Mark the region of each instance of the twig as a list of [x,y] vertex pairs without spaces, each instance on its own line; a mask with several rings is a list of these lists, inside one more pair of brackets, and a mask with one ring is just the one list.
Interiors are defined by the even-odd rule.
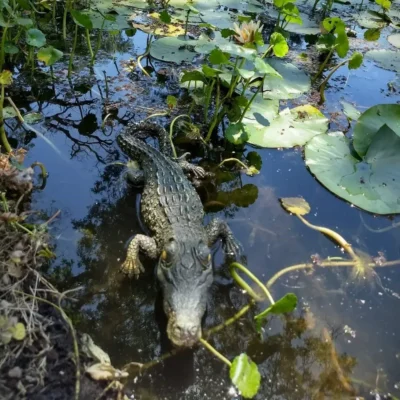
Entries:
[[33,299],[43,302],[52,306],[59,311],[62,317],[69,327],[70,328],[73,341],[74,355],[76,367],[76,372],[75,377],[76,375],[75,390],[75,400],[79,400],[80,394],[80,360],[78,343],[76,333],[72,322],[61,307],[60,307],[48,300],[35,296],[19,291],[15,291],[15,292]]
[[56,213],[45,222],[41,225],[43,226],[47,226],[48,225],[58,217],[59,214],[60,216],[61,211],[60,209],[56,211]]

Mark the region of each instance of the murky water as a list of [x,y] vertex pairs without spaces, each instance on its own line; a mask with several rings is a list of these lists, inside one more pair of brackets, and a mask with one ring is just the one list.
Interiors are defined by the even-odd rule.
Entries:
[[[79,329],[87,332],[111,357],[116,368],[132,361],[146,363],[168,351],[163,313],[155,284],[152,263],[146,263],[146,272],[137,282],[125,279],[117,273],[128,239],[142,231],[137,211],[139,193],[126,185],[116,162],[126,160],[114,142],[115,135],[129,119],[139,120],[165,108],[166,95],[178,89],[175,82],[164,84],[124,69],[124,63],[145,50],[146,35],[138,32],[132,38],[123,34],[108,36],[107,49],[90,72],[83,48],[75,63],[78,72],[70,82],[66,79],[65,65],[54,70],[57,81],[27,80],[15,97],[21,108],[43,112],[45,121],[35,126],[52,142],[53,148],[41,138],[27,137],[22,130],[16,130],[16,137],[32,146],[27,162],[41,160],[50,173],[46,189],[34,195],[35,207],[51,213],[60,208],[62,217],[52,226],[58,258],[49,272],[61,290],[82,286],[74,317]],[[300,302],[295,317],[284,320],[272,317],[261,340],[254,329],[252,318],[257,311],[252,311],[237,323],[212,337],[211,342],[230,359],[246,351],[260,367],[263,382],[258,399],[300,399],[351,398],[343,390],[332,364],[331,353],[321,333],[326,327],[333,337],[341,366],[345,374],[362,384],[364,396],[374,398],[374,388],[400,397],[400,328],[397,317],[400,301],[400,269],[381,268],[371,282],[353,282],[348,268],[317,269],[312,273],[297,272],[283,276],[272,288],[276,299],[290,291],[298,295]],[[356,247],[371,255],[383,252],[388,260],[400,259],[400,229],[379,233],[370,231],[388,226],[400,219],[376,218],[337,198],[318,183],[305,167],[301,150],[260,150],[247,146],[245,152],[258,151],[263,162],[260,176],[250,177],[233,172],[201,192],[205,204],[233,197],[231,192],[247,185],[239,201],[232,200],[221,212],[207,212],[207,219],[217,215],[227,220],[244,247],[249,269],[265,281],[283,267],[311,261],[311,255],[318,253],[321,258],[342,256],[341,251],[327,238],[303,225],[297,218],[286,213],[279,204],[279,197],[303,196],[311,205],[310,222],[335,229]],[[227,368],[204,349],[200,348],[173,356],[129,383],[138,399],[193,399],[238,398],[229,381]],[[360,70],[349,72],[344,66],[336,73],[327,92],[327,105],[322,111],[328,116],[340,110],[339,99],[356,103],[360,111],[377,104],[400,102],[400,96],[388,90],[387,82],[397,80],[395,74],[381,69],[366,61]],[[219,248],[215,250],[215,282],[209,298],[209,309],[203,326],[211,327],[232,316],[249,299],[232,283]],[[102,131],[101,125],[111,103],[118,109],[118,117]],[[346,119],[340,118],[331,124],[331,130],[347,128]],[[305,49],[305,44],[301,41],[296,50]]]

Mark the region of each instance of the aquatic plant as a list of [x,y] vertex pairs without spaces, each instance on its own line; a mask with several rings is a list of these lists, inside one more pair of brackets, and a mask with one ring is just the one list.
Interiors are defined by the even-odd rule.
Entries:
[[278,14],[276,22],[276,27],[274,28],[280,31],[284,31],[290,23],[295,24],[302,25],[303,21],[300,15],[300,12],[296,5],[294,4],[296,0],[274,0],[273,2],[274,6],[278,9]]

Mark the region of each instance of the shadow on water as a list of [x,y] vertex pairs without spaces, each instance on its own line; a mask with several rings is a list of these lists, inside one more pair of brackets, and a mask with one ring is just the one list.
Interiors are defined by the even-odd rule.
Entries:
[[[47,210],[62,209],[62,218],[54,228],[58,258],[47,272],[60,291],[82,286],[77,302],[72,305],[73,318],[79,329],[88,333],[110,355],[114,365],[118,367],[132,361],[147,362],[162,355],[169,347],[165,334],[165,321],[154,277],[154,263],[145,260],[146,272],[136,281],[125,280],[118,272],[128,238],[142,231],[137,208],[139,192],[125,185],[122,168],[111,163],[127,160],[114,143],[115,134],[130,120],[139,120],[151,113],[164,110],[166,95],[177,90],[177,82],[172,78],[165,83],[159,83],[126,69],[131,56],[145,51],[146,35],[140,32],[129,38],[123,32],[103,39],[104,49],[91,72],[87,67],[84,47],[78,48],[74,75],[71,80],[66,80],[65,65],[54,71],[56,79],[34,78],[21,74],[12,96],[22,110],[42,113],[45,119],[38,127],[55,147],[16,126],[8,126],[14,133],[14,142],[29,146],[28,161],[41,160],[50,173],[46,190],[34,195],[35,207]],[[255,331],[252,319],[257,311],[252,311],[239,322],[213,337],[213,344],[230,359],[244,351],[260,366],[263,384],[258,399],[297,399],[354,398],[352,393],[345,392],[338,376],[337,364],[346,376],[357,377],[367,397],[376,384],[385,392],[397,392],[395,385],[400,379],[399,323],[394,317],[400,298],[396,291],[400,282],[399,270],[387,268],[380,275],[380,284],[373,287],[349,282],[349,271],[326,270],[308,275],[300,271],[283,277],[273,288],[277,299],[288,291],[296,292],[300,300],[297,317],[271,318],[261,339]],[[262,160],[261,174],[251,178],[229,169],[219,170],[216,180],[199,189],[209,219],[216,214],[228,220],[235,234],[244,245],[249,268],[265,281],[283,267],[309,261],[312,254],[318,253],[322,257],[343,255],[327,238],[307,228],[280,207],[278,198],[302,195],[311,204],[310,222],[334,228],[356,246],[373,255],[383,250],[388,260],[400,257],[400,234],[398,229],[379,234],[371,232],[365,224],[375,228],[388,226],[391,222],[384,218],[374,218],[337,198],[317,183],[305,168],[301,151],[296,150],[257,150]],[[229,383],[226,367],[201,348],[177,354],[129,383],[140,399],[162,399],[239,398]],[[350,75],[344,67],[333,77],[346,76],[345,81],[339,80],[327,92],[326,114],[334,115],[340,97],[357,102],[361,110],[376,104],[399,101],[399,95],[388,94],[385,82],[394,79],[394,75],[367,62],[364,67]],[[245,295],[234,285],[223,262],[221,251],[215,251],[215,276],[204,326],[211,327],[230,317],[247,302]],[[215,153],[213,167],[230,152]],[[301,50],[306,44],[297,38],[293,46]],[[103,119],[112,113],[108,124],[102,129]],[[323,336],[328,331],[336,349]],[[247,146],[244,155],[256,149]],[[106,49],[116,54],[111,60]],[[155,67],[164,65],[155,61]]]

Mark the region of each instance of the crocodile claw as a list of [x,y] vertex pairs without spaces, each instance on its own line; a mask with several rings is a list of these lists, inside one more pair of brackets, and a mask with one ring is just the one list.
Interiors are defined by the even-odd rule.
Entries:
[[242,259],[243,251],[244,253],[243,248],[240,242],[238,241],[232,236],[227,239],[223,245],[223,248],[227,258],[236,260],[237,261],[241,261]]
[[144,272],[144,268],[142,264],[138,258],[134,259],[134,258],[128,256],[122,265],[120,269],[124,274],[128,275],[129,278],[133,278],[134,276],[137,280],[138,279],[141,272]]

